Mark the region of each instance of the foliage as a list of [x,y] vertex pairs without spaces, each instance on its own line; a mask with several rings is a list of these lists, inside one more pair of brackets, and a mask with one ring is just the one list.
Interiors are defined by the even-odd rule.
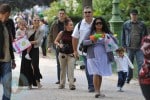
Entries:
[[7,3],[11,5],[14,11],[15,10],[23,10],[27,8],[31,8],[35,5],[47,5],[53,1],[55,0],[0,0],[0,4],[3,3]]
[[66,4],[58,2],[54,1],[54,2],[50,4],[50,8],[42,13],[44,14],[44,15],[48,17],[48,19],[47,19],[49,23],[53,21],[53,20],[57,18],[58,10],[61,8],[65,8],[64,4],[65,5]]
[[82,8],[81,3],[77,3],[81,1],[77,0],[77,2],[75,6],[74,4],[75,0],[70,0],[67,2],[67,6],[64,2],[55,2],[55,1],[50,4],[50,8],[44,12],[44,15],[48,17],[49,24],[50,22],[51,24],[53,20],[57,17],[58,11],[61,7],[62,8],[66,9],[66,12],[68,16],[72,18],[72,20],[76,22],[77,21],[81,19],[82,13]]
[[150,3],[150,0],[121,0],[120,5],[121,11],[121,15],[124,21],[125,20],[126,20],[130,17],[126,17],[129,16],[129,11],[134,8],[136,8],[138,10],[139,14],[139,19],[143,21],[145,21],[145,22],[150,28],[150,16],[149,18],[150,14],[149,11],[150,13],[150,5],[149,7]]
[[[147,25],[149,28],[150,26],[150,12],[149,14],[150,10],[150,0],[120,0],[119,6],[120,10],[120,15],[123,20],[124,21],[128,20],[130,16],[129,17],[129,12],[132,8],[136,8],[139,12],[139,16],[140,20],[144,21]],[[66,8],[67,11],[67,15],[70,17],[74,19],[76,19],[77,16],[78,21],[82,16],[82,6],[83,0],[76,0],[77,1],[78,5],[75,8],[73,7],[74,3],[73,1],[76,1],[74,0],[68,0],[69,2],[68,1],[69,6],[67,6],[63,3],[61,1],[61,4],[57,2],[55,2],[51,3],[50,7],[52,7],[45,13],[49,18],[49,20],[52,20],[55,15],[56,17],[59,8],[62,8],[60,7]],[[101,16],[102,16],[107,20],[105,21],[109,21],[111,19],[112,15],[112,1],[114,0],[92,0],[94,13],[94,17]]]
[[99,16],[103,16],[107,21],[110,19],[112,14],[111,15],[112,5],[112,1],[110,0],[101,0],[101,2],[98,0],[93,0],[93,5],[94,15],[95,17]]

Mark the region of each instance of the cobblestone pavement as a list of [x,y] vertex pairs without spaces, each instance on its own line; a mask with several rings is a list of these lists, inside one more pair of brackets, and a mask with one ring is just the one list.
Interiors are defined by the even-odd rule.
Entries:
[[[94,93],[89,93],[87,89],[87,81],[85,75],[84,70],[80,70],[77,65],[75,70],[75,74],[76,80],[77,80],[75,84],[76,86],[76,90],[69,90],[68,83],[67,81],[65,89],[58,89],[58,85],[54,83],[57,81],[56,72],[56,63],[55,58],[51,56],[46,58],[44,58],[40,57],[40,69],[43,76],[43,78],[41,81],[41,82],[43,86],[41,89],[37,89],[35,86],[33,89],[29,90],[28,91],[27,87],[20,88],[17,87],[18,79],[20,68],[20,58],[18,54],[16,54],[16,59],[17,67],[14,71],[13,69],[13,83],[12,81],[13,89],[12,100],[98,100],[94,98]],[[117,92],[116,83],[117,85],[117,77],[115,74],[109,77],[104,77],[103,79],[102,88],[102,92],[107,96],[104,98],[99,98],[97,99],[106,100],[144,100],[144,98],[142,94],[137,80],[133,80],[130,84],[125,84],[124,88],[124,92]],[[0,99],[2,96],[2,87],[0,84]]]

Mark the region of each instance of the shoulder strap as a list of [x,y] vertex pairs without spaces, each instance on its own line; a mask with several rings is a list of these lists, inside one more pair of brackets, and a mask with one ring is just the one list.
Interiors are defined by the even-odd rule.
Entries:
[[80,30],[80,28],[82,20],[78,23],[78,30]]

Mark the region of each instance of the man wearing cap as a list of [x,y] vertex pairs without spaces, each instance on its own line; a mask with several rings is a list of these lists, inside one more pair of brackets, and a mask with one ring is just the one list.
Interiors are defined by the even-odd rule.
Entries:
[[[144,60],[143,53],[140,49],[141,45],[141,41],[143,37],[147,35],[147,30],[145,24],[141,21],[138,20],[138,11],[136,9],[132,9],[130,12],[130,20],[126,21],[123,25],[122,38],[122,45],[127,51],[129,58],[133,64],[134,60],[135,57],[136,59],[138,69],[138,73],[143,63],[143,58]],[[131,68],[129,68],[129,71],[127,79],[127,82],[128,84],[133,77],[133,72]]]

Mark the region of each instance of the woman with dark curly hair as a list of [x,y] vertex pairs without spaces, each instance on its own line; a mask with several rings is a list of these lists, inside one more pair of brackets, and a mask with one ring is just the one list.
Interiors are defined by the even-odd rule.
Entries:
[[109,29],[105,21],[102,17],[97,17],[99,18],[95,18],[95,20],[93,22],[91,29],[91,34],[94,35],[94,34],[103,36],[97,39],[92,40],[93,44],[92,45],[88,47],[87,52],[87,66],[89,73],[89,74],[93,75],[93,81],[96,94],[95,93],[95,98],[101,97],[105,97],[105,95],[101,93],[100,89],[101,91],[102,76],[110,76],[112,74],[111,63],[108,58],[108,57],[105,47],[105,37],[106,35],[110,35],[112,34]]

